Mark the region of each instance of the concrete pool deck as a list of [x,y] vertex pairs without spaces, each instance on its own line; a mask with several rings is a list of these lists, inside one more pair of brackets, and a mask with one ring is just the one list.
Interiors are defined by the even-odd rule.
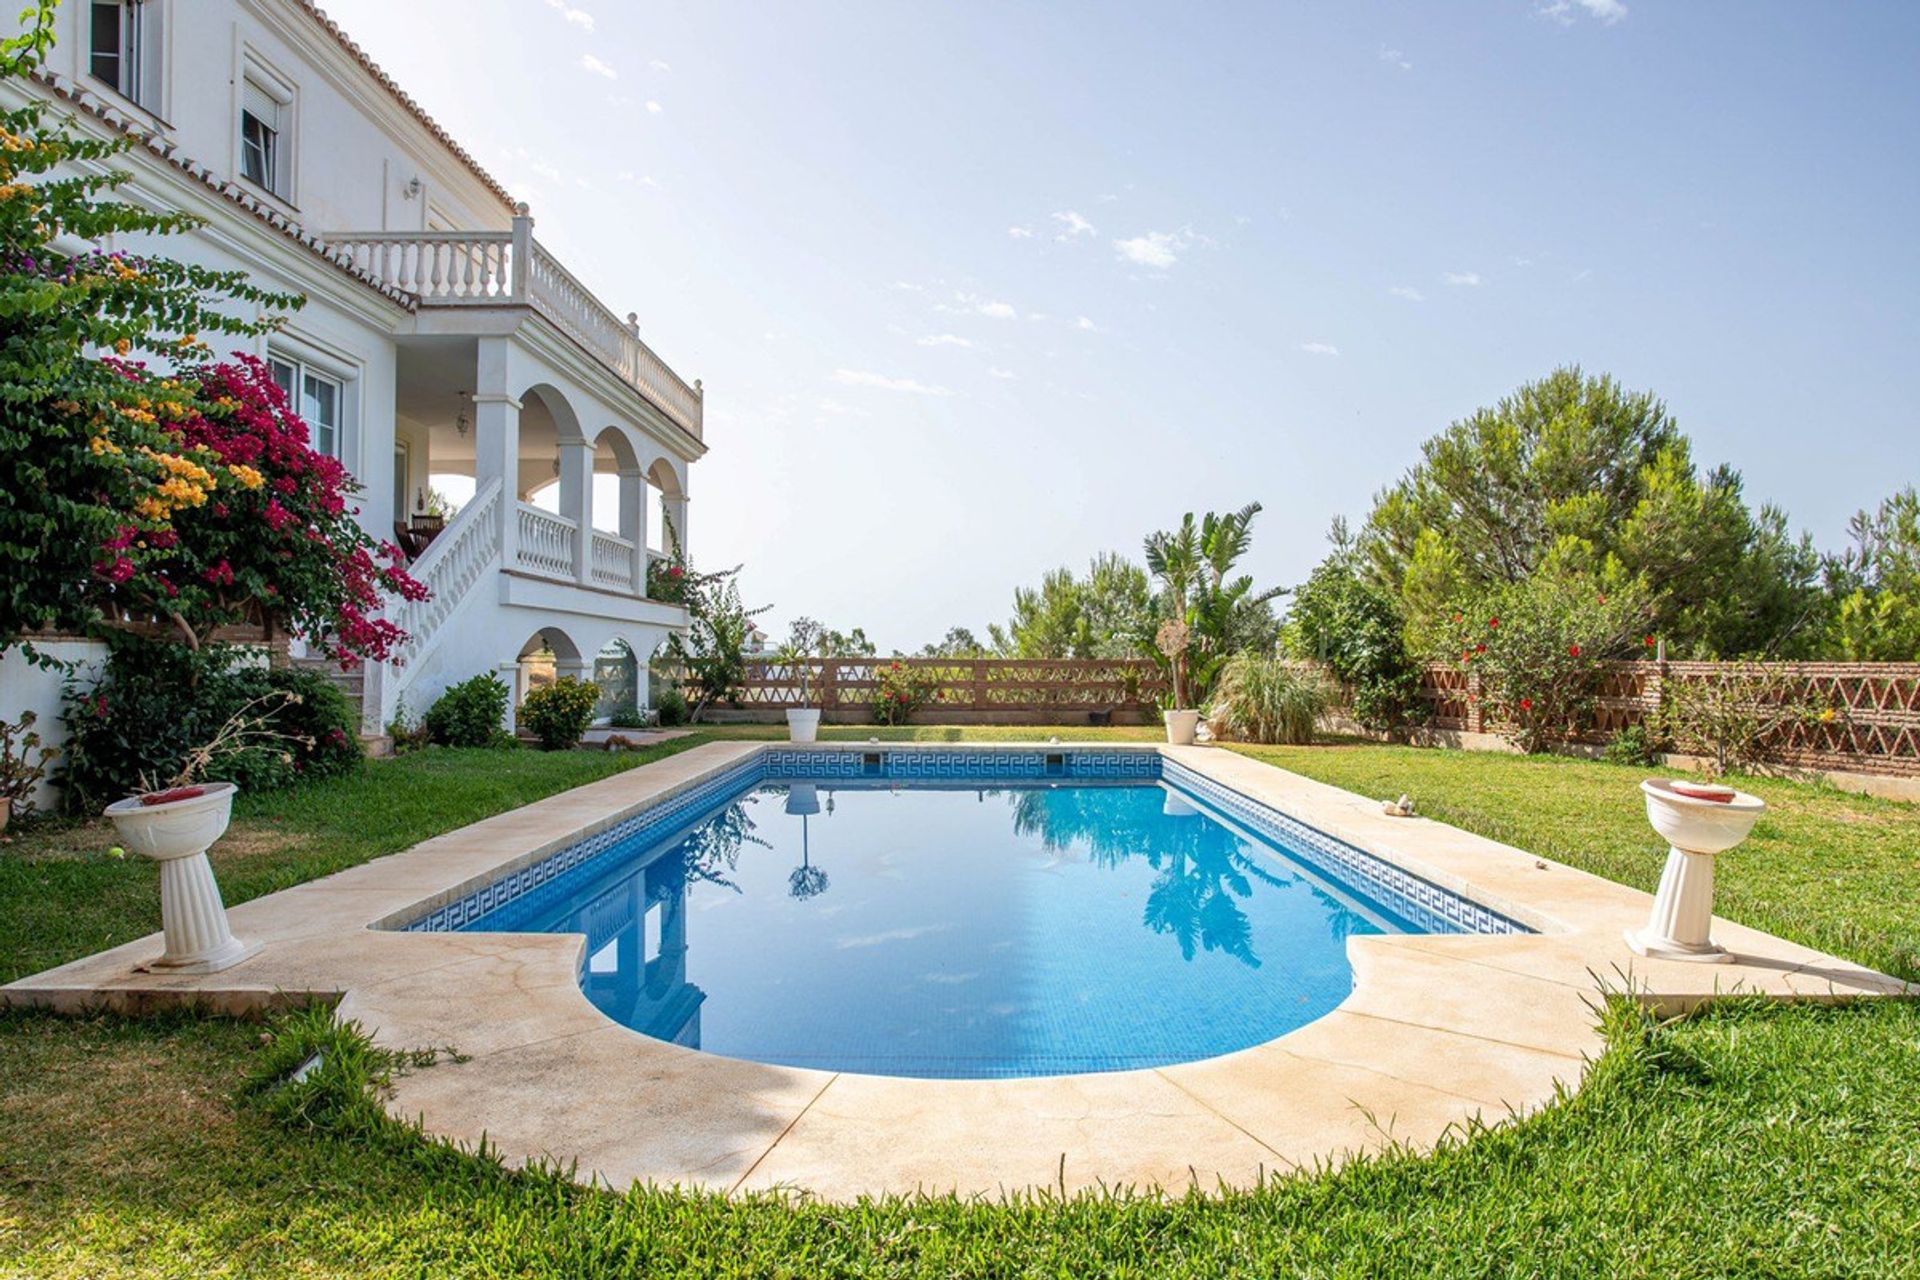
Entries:
[[[1396,1141],[1426,1148],[1456,1125],[1532,1112],[1575,1085],[1600,1045],[1594,1009],[1603,983],[1669,1013],[1735,990],[1810,1001],[1920,992],[1868,969],[1720,919],[1714,937],[1736,954],[1730,965],[1651,961],[1628,952],[1621,932],[1645,923],[1650,895],[1430,820],[1385,817],[1379,803],[1219,748],[1046,743],[1045,750],[1156,750],[1212,780],[1540,930],[1530,935],[1377,935],[1350,939],[1355,990],[1335,1012],[1268,1043],[1214,1059],[1148,1070],[1008,1080],[921,1080],[788,1068],[720,1057],[654,1040],[611,1022],[589,1003],[575,979],[585,941],[579,934],[399,933],[393,928],[782,743],[713,742],[432,839],[409,850],[231,908],[235,934],[265,944],[256,956],[217,975],[167,975],[142,969],[161,949],[157,934],[0,988],[0,1002],[75,1011],[102,1006],[135,1011],[193,1002],[236,1013],[326,997],[382,1044],[398,1048],[452,1047],[464,1056],[400,1077],[388,1108],[434,1135],[473,1144],[483,1137],[508,1160],[576,1162],[580,1176],[621,1188],[639,1180],[733,1193],[782,1188],[842,1201],[870,1193],[929,1191],[991,1196],[1028,1189],[1235,1187]],[[953,750],[954,744],[886,743],[884,751]]]

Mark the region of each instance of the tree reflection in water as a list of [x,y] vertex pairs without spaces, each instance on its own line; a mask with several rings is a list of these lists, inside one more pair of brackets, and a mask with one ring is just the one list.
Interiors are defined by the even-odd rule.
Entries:
[[698,827],[664,855],[657,868],[669,880],[676,869],[681,883],[689,886],[697,882],[711,883],[740,893],[740,886],[726,874],[736,871],[744,846],[753,845],[770,849],[773,845],[755,834],[757,826],[747,812],[747,796],[729,804]]
[[[1251,898],[1256,880],[1277,888],[1301,881],[1299,875],[1278,876],[1245,852],[1242,839],[1230,829],[1196,811],[1172,817],[1161,808],[1169,792],[1159,787],[1119,787],[1124,800],[1116,805],[1112,788],[1074,788],[1008,790],[1017,833],[1038,837],[1050,851],[1084,850],[1098,866],[1113,867],[1139,856],[1160,873],[1148,893],[1142,923],[1155,932],[1174,936],[1185,959],[1192,960],[1200,949],[1225,953],[1254,968],[1262,964],[1253,947],[1251,924],[1237,900]],[[1310,885],[1329,905],[1338,905]]]

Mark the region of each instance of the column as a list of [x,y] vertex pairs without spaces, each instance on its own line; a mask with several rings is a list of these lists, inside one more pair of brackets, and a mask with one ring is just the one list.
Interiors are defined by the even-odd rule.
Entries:
[[690,546],[687,523],[688,517],[688,497],[663,494],[661,506],[664,518],[670,526],[672,537],[663,539],[663,547],[670,556],[677,541],[682,562],[691,565]]
[[560,439],[559,443],[560,477],[559,509],[562,516],[575,522],[573,537],[574,577],[583,584],[592,582],[591,544],[592,540],[592,479],[594,448],[589,441]]
[[509,338],[482,337],[478,341],[475,390],[473,396],[476,494],[494,480],[501,484],[499,539],[504,565],[510,568],[516,561],[520,400],[509,393]]
[[497,672],[502,682],[507,685],[510,695],[507,701],[503,728],[510,737],[518,731],[516,722],[517,708],[523,695],[522,670],[518,659],[497,664]]
[[633,544],[630,584],[635,596],[644,596],[646,592],[647,538],[646,486],[644,473],[636,468],[626,468],[619,471],[618,527],[620,536]]

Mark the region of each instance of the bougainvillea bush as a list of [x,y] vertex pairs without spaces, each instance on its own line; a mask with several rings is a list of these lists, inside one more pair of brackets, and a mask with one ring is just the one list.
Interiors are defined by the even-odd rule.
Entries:
[[307,429],[259,359],[241,356],[191,370],[170,382],[185,389],[184,401],[168,420],[174,452],[162,455],[168,479],[138,500],[132,517],[102,543],[94,571],[116,606],[133,616],[165,617],[195,646],[210,627],[273,620],[314,643],[345,665],[388,658],[405,634],[379,615],[383,592],[409,600],[422,599],[426,589],[404,571],[401,551],[368,535],[354,519],[350,500],[357,487],[340,462],[311,448]]
[[[274,313],[299,306],[299,296],[260,289],[242,273],[214,271],[147,252],[152,240],[194,228],[197,220],[109,198],[129,175],[110,166],[130,141],[83,137],[42,102],[0,114],[0,484],[0,649],[38,631],[165,630],[192,649],[229,622],[281,623],[346,662],[387,657],[401,636],[378,616],[381,591],[414,599],[424,591],[399,569],[395,553],[375,542],[351,519],[352,484],[340,466],[309,447],[307,432],[258,362],[245,357],[217,364],[212,340],[250,338],[278,327]],[[51,39],[51,5],[26,14],[24,35],[0,42],[0,78],[22,76],[43,58]],[[71,249],[131,241],[138,250]]]
[[1590,727],[1601,681],[1601,660],[1636,656],[1648,641],[1645,631],[1651,612],[1646,594],[1631,583],[1598,580],[1592,575],[1569,572],[1542,574],[1458,605],[1438,629],[1449,647],[1441,656],[1479,677],[1485,719],[1506,726],[1515,744],[1534,753],[1576,737]]

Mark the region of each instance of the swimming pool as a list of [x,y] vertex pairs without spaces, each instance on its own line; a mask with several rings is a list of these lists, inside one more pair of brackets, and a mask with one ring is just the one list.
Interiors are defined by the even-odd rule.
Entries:
[[1149,751],[773,750],[414,922],[409,928],[584,933],[583,992],[607,1017],[661,1040],[759,1062],[885,1075],[953,1078],[1024,1076],[1134,1069],[1206,1058],[1270,1040],[1329,1012],[1353,989],[1345,940],[1368,933],[1523,931],[1510,920],[1242,797]]

